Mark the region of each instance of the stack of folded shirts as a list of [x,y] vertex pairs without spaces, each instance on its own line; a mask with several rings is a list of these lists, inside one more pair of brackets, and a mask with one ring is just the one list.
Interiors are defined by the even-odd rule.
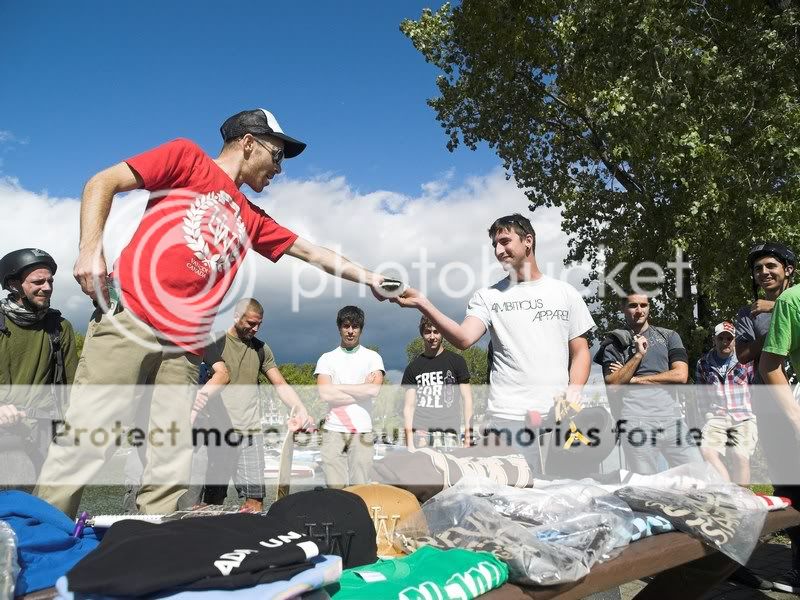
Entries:
[[99,546],[76,565],[58,585],[63,597],[104,596],[149,596],[155,594],[162,596],[205,590],[238,590],[270,584],[304,585],[306,589],[314,589],[336,580],[341,570],[341,561],[336,557],[321,559],[318,545],[306,535],[274,517],[243,513],[189,519],[156,524],[133,520],[120,521],[109,529]]

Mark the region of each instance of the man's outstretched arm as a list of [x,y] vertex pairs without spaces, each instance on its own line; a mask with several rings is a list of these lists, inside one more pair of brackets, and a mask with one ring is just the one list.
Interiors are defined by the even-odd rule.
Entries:
[[352,282],[363,283],[369,286],[376,297],[381,300],[386,299],[378,286],[384,280],[383,276],[375,273],[325,247],[319,246],[305,239],[298,237],[285,253],[317,267],[330,274]]
[[83,292],[97,302],[99,294],[108,306],[109,301],[106,284],[107,268],[103,248],[103,233],[113,199],[115,194],[141,188],[144,184],[140,176],[125,162],[121,162],[96,174],[89,179],[84,188],[81,202],[79,255],[74,267],[73,275],[80,285]]
[[445,339],[459,349],[464,350],[476,343],[486,333],[486,326],[478,317],[468,316],[459,324],[445,315],[426,297],[417,290],[409,288],[399,297],[391,300],[404,308],[416,308],[423,314],[428,317],[441,333]]

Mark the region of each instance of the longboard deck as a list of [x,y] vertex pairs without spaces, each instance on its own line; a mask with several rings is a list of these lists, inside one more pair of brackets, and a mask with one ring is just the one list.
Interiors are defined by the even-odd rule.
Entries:
[[290,428],[286,434],[281,447],[280,459],[278,475],[278,482],[276,490],[276,500],[283,498],[289,494],[292,472],[292,465],[294,450],[294,433]]

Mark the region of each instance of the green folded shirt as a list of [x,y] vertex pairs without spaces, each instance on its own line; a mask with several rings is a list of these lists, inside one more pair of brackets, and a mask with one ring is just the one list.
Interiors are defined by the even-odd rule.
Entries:
[[362,599],[367,600],[385,599],[412,600],[425,598],[456,599],[470,600],[502,585],[508,578],[508,567],[490,553],[459,549],[443,550],[426,545],[408,556],[392,560],[380,560],[373,564],[350,569],[344,571],[338,585],[331,586],[327,591],[336,600]]

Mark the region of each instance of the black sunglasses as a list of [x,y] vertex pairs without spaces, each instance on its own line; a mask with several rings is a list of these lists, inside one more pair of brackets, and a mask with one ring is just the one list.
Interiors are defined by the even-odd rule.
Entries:
[[281,148],[272,148],[267,146],[257,138],[252,138],[260,145],[266,149],[270,152],[273,162],[279,167],[284,158],[284,150]]

